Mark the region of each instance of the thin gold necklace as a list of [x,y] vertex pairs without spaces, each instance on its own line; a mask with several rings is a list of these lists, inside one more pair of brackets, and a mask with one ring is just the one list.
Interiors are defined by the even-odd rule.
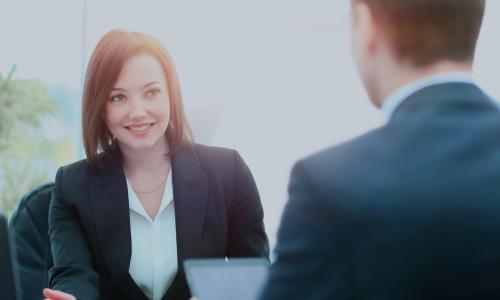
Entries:
[[168,174],[167,175],[164,179],[160,182],[160,184],[153,188],[153,189],[145,191],[138,191],[137,189],[133,188],[134,192],[141,194],[150,193],[151,193],[157,190],[166,183],[166,181]]

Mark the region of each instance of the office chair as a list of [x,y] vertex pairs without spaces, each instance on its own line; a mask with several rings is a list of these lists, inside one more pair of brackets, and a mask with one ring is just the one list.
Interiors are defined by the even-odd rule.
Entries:
[[9,221],[9,226],[15,242],[20,283],[23,299],[43,299],[42,289],[48,286],[48,270],[52,267],[53,263],[48,232],[48,212],[54,186],[54,183],[48,183],[37,187],[31,191],[24,195],[16,207]]

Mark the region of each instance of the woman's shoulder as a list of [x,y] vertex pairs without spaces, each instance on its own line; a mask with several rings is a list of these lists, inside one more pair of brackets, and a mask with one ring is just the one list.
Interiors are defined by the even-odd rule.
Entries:
[[78,161],[62,166],[58,169],[55,180],[56,189],[64,187],[75,189],[79,186],[83,185],[88,181],[89,173],[91,167],[87,159],[83,159]]
[[240,155],[237,150],[228,148],[213,146],[198,144],[194,144],[193,147],[199,160],[204,167],[205,171],[206,171],[212,175],[223,175],[236,176],[235,172],[237,172],[241,169],[248,169],[243,159]]
[[64,173],[64,175],[72,177],[74,176],[85,175],[91,174],[98,173],[105,171],[118,160],[116,159],[117,155],[113,154],[103,153],[99,153],[98,157],[98,164],[100,165],[93,164],[87,159],[82,159],[78,161],[59,167],[58,173]]
[[88,173],[90,169],[90,164],[88,160],[86,159],[81,159],[81,160],[64,165],[59,168],[58,173],[64,173],[65,175],[74,174],[84,173]]
[[213,146],[206,145],[202,144],[195,144],[191,146],[195,149],[195,150],[198,156],[199,156],[203,159],[214,160],[218,161],[219,160],[235,159],[233,158],[237,155],[239,155],[236,150],[228,148]]
[[221,147],[204,145],[200,144],[195,144],[194,148],[196,151],[197,155],[204,164],[208,164],[217,168],[229,168],[233,169],[245,164],[244,160],[238,151],[234,149]]

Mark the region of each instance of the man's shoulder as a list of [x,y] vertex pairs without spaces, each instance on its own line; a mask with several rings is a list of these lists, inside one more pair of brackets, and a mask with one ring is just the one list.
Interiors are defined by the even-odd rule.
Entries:
[[370,131],[357,137],[339,144],[331,146],[313,153],[297,162],[299,164],[318,170],[326,169],[336,172],[345,168],[350,168],[355,164],[364,163],[364,164],[371,160],[381,152],[388,144],[384,142],[385,138],[385,127],[381,127]]
[[310,155],[296,162],[293,168],[291,178],[291,183],[296,182],[306,182],[313,189],[322,194],[328,195],[334,191],[347,191],[352,192],[352,187],[362,185],[366,187],[376,183],[374,179],[378,178],[381,172],[386,173],[395,168],[398,163],[398,158],[394,158],[397,148],[389,140],[390,134],[387,127],[385,126],[370,131],[360,136],[340,144],[326,148]]

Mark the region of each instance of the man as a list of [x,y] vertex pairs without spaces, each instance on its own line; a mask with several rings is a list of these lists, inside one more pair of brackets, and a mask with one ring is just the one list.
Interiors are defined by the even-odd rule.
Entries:
[[262,299],[500,299],[500,113],[495,103],[472,82],[471,73],[474,52],[485,6],[484,0],[351,0],[353,55],[371,101],[388,114],[386,125],[348,142],[322,151],[296,163],[291,174],[288,202],[284,212],[276,249],[277,259],[271,269],[269,281],[262,294]]

